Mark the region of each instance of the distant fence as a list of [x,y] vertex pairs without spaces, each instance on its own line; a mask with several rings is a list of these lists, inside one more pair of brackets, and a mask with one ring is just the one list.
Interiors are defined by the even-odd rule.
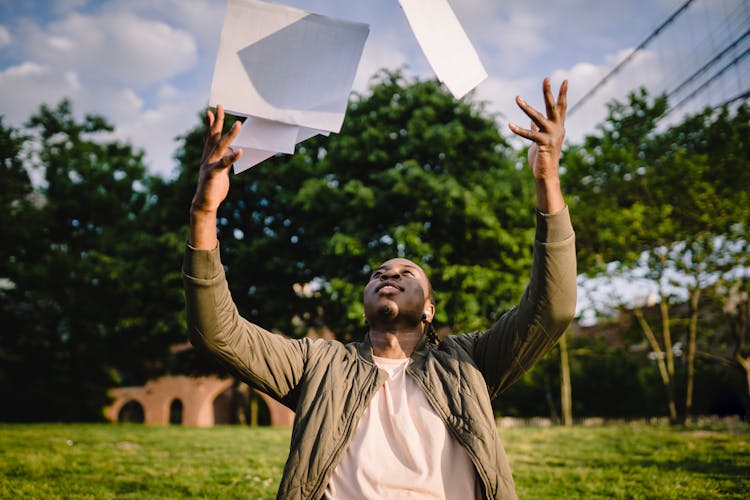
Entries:
[[[669,419],[666,417],[657,417],[633,419],[590,417],[584,418],[574,418],[573,425],[578,426],[591,427],[609,425],[652,425],[656,426],[669,424]],[[495,425],[499,428],[528,427],[549,427],[562,424],[559,420],[543,417],[520,418],[512,417],[497,417]],[[720,423],[730,425],[739,425],[742,421],[739,416],[733,416],[725,417],[706,415],[708,416],[698,416],[688,422],[692,425],[707,425]]]

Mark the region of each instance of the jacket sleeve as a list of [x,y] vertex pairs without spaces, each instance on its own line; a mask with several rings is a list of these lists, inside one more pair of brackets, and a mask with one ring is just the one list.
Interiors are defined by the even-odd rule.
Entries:
[[220,260],[218,247],[210,251],[194,249],[188,246],[185,252],[182,269],[185,292],[187,323],[190,341],[197,348],[206,350],[231,370],[243,381],[273,397],[293,409],[294,403],[290,399],[302,376],[309,348],[309,340],[293,340],[270,332],[246,320],[240,316],[230,294],[223,267]]
[[562,212],[551,215],[537,213],[537,225],[530,280],[518,305],[508,311],[488,330],[459,336],[455,339],[472,357],[485,378],[491,397],[495,397],[515,382],[554,345],[573,319],[575,311],[577,286],[576,281],[577,272],[575,250],[575,237],[567,206]]

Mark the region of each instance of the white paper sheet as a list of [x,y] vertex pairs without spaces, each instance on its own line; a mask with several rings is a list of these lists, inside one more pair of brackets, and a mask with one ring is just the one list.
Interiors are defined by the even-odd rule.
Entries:
[[369,30],[368,25],[333,19],[285,6],[253,0],[229,0],[213,77],[210,100],[211,105],[221,104],[232,114],[257,117],[289,124],[336,132],[341,128],[355,74]]
[[237,136],[232,144],[233,148],[237,147],[268,150],[289,154],[293,154],[295,145],[298,142],[297,138],[299,134],[299,126],[279,122],[250,116],[246,118]]
[[342,125],[352,85],[369,29],[368,25],[333,19],[285,6],[254,0],[228,0],[227,8],[211,88],[210,105],[222,104],[227,113],[247,117],[232,147],[243,149],[243,156],[234,166],[235,173],[239,173],[279,153],[293,154],[296,144],[319,134],[339,131]]
[[438,79],[444,83],[456,98],[460,98],[479,84],[488,76],[474,48],[451,8],[447,0],[398,0],[401,6],[416,38]]
[[243,148],[243,155],[238,161],[233,164],[233,170],[236,175],[260,163],[265,160],[274,156],[277,152],[255,149]]
[[295,145],[312,137],[319,134],[329,136],[329,131],[284,124],[255,117],[247,117],[231,146],[235,150],[239,148],[243,150],[243,157],[234,164],[234,172],[237,174],[279,153],[293,154]]

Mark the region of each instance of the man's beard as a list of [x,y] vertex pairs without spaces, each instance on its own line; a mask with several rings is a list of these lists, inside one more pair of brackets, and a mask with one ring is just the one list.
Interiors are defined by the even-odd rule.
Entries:
[[380,317],[385,318],[391,318],[395,315],[395,311],[393,307],[389,305],[385,305],[377,310]]

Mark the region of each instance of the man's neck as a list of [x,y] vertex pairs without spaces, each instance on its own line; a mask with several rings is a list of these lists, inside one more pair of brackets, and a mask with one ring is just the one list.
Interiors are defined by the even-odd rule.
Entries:
[[396,359],[410,357],[420,340],[423,333],[418,329],[403,330],[389,329],[385,330],[381,329],[371,328],[368,334],[373,350],[373,355],[380,357]]

